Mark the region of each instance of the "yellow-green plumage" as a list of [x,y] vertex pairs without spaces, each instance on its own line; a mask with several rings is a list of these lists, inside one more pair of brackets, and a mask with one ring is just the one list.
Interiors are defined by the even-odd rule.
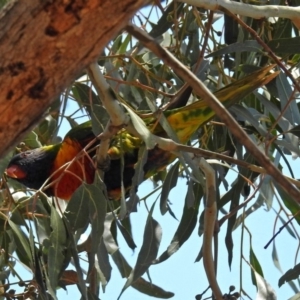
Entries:
[[[164,114],[171,127],[177,135],[179,142],[184,144],[188,142],[197,129],[214,117],[215,113],[206,103],[204,100],[201,99],[184,107],[165,111]],[[214,94],[226,108],[242,99],[254,90],[272,80],[279,73],[268,73],[274,66],[270,66],[259,70],[215,92]],[[116,136],[112,142],[114,147],[109,150],[110,155],[117,159],[125,153],[132,153],[139,148],[142,143],[140,139],[131,135],[125,130],[121,130]],[[174,160],[176,156],[173,154],[157,148],[149,150],[148,159],[144,167],[145,174],[145,178],[148,178],[164,168]],[[158,122],[156,117],[143,117],[141,114],[142,119],[153,134],[160,136],[167,137],[166,133]],[[122,148],[119,142],[122,138]]]

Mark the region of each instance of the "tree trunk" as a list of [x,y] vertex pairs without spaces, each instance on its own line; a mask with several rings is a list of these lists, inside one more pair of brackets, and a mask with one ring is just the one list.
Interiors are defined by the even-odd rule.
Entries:
[[40,119],[53,100],[87,65],[96,60],[107,43],[126,25],[128,21],[139,8],[147,2],[146,0],[59,0],[52,1],[30,0],[20,0],[10,3],[0,14],[0,138],[2,145],[0,149],[0,159],[4,156],[11,147],[21,140],[24,136]]

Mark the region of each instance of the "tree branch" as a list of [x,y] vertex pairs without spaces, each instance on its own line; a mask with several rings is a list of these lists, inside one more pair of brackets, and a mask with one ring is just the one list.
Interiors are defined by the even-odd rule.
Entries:
[[230,11],[234,14],[239,14],[239,15],[251,17],[257,19],[263,18],[276,17],[285,18],[293,20],[300,20],[300,7],[293,7],[277,5],[261,5],[259,6],[238,2],[226,0],[213,0],[215,1],[207,0],[179,0],[179,1],[195,6],[200,7],[211,10],[220,10],[220,6],[225,8]]

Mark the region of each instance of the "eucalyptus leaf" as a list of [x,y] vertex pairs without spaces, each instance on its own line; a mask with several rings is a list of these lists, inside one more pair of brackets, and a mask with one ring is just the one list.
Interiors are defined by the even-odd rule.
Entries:
[[65,248],[67,244],[67,236],[65,227],[63,221],[58,213],[54,207],[52,207],[51,212],[51,217],[50,219],[52,231],[50,237],[50,244],[48,250],[48,274],[49,282],[52,288],[52,290],[56,290],[58,285],[59,277],[61,273],[64,260],[64,254]]
[[15,243],[16,243],[17,248],[16,248],[19,258],[22,262],[22,263],[30,268],[32,268],[31,267],[33,263],[32,250],[28,241],[28,236],[26,236],[22,229],[10,220],[8,218],[8,223],[12,231]]
[[136,264],[134,268],[131,272],[119,296],[119,298],[126,289],[146,272],[156,258],[158,251],[162,235],[162,230],[160,226],[157,221],[152,218],[152,215],[155,203],[154,203],[148,215],[145,228],[143,242],[141,249],[138,256]]
[[284,54],[289,53],[287,54],[294,53],[300,53],[300,37],[291,37],[293,38],[288,38],[272,39],[268,44],[268,45],[272,50],[275,53],[281,53],[279,54],[286,53]]
[[250,258],[249,260],[252,267],[251,270],[251,274],[252,282],[258,289],[258,284],[259,284],[256,280],[256,273],[263,277],[263,272],[260,264],[257,258],[251,244],[250,251]]
[[168,196],[171,190],[176,186],[178,178],[179,172],[179,166],[180,162],[179,161],[172,165],[172,166],[169,170],[163,184],[162,189],[160,200],[160,210],[162,215],[164,215],[168,210],[168,203],[167,205],[168,200]]
[[[171,257],[174,253],[178,251],[181,246],[186,242],[191,235],[195,228],[197,223],[198,212],[201,199],[203,195],[203,190],[200,184],[194,183],[189,186],[190,193],[188,190],[187,192],[182,216],[176,231],[169,246],[167,248],[155,261],[155,263],[160,263]],[[194,202],[193,206],[189,205],[189,194],[192,193],[194,197]]]
[[107,282],[109,281],[111,277],[111,273],[112,269],[109,259],[108,253],[102,236],[98,249],[97,254],[98,262],[100,269],[104,276]]
[[71,198],[68,204],[68,206],[64,214],[68,221],[73,231],[74,230],[75,231],[80,228],[85,228],[89,222],[89,207],[87,204],[88,199],[89,195],[84,186],[82,184],[75,192]]

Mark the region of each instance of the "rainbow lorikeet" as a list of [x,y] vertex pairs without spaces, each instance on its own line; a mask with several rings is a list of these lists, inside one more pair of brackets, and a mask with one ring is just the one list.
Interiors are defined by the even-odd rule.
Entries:
[[[70,130],[61,143],[42,147],[20,153],[12,158],[6,170],[7,176],[16,180],[32,189],[40,189],[47,180],[45,193],[50,196],[55,196],[68,201],[82,182],[93,183],[95,169],[92,159],[87,155],[80,155],[84,147],[95,138],[90,121],[86,122]],[[142,140],[129,134],[125,129],[121,129],[112,140],[108,155],[110,159],[110,169],[104,173],[104,181],[106,185],[109,198],[117,200],[121,197],[121,156],[123,156],[123,184],[126,191],[130,188],[135,171],[134,167],[138,159],[138,150],[142,144]],[[191,104],[180,108],[168,110],[164,112],[166,118],[178,137],[180,143],[186,143],[197,129],[213,117],[214,113],[202,99]],[[269,73],[271,66],[259,70],[217,91],[215,95],[225,106],[229,106],[241,99],[259,87],[265,84],[275,77],[277,73]],[[175,159],[175,155],[156,147],[148,151],[148,157],[144,167],[144,179],[148,178],[163,169]],[[150,131],[159,136],[167,135],[154,117],[144,117],[144,121]]]

